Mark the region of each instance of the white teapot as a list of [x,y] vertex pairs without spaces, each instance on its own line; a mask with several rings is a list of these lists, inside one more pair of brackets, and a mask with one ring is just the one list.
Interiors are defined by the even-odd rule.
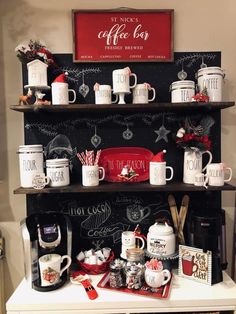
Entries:
[[154,255],[161,256],[167,256],[175,253],[176,240],[175,235],[173,231],[173,229],[166,221],[163,225],[163,223],[157,223],[157,221],[154,225],[150,226],[149,231],[147,235],[147,251],[152,254]]

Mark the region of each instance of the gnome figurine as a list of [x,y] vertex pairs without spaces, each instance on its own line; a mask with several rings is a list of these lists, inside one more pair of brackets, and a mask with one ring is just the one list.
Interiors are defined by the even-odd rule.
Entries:
[[[166,150],[163,150],[155,155],[152,159],[150,163],[149,174],[149,181],[151,185],[155,185],[158,186],[162,185],[166,185],[166,181],[170,181],[173,177],[174,172],[172,167],[168,166],[166,166],[165,156],[166,152]],[[167,170],[171,171],[170,172],[170,176],[168,178],[166,174]]]
[[[67,78],[68,74],[69,73],[65,72],[56,77],[52,84],[51,83],[52,89],[52,104],[55,105],[67,105],[70,103],[71,103],[75,102],[76,98],[76,92],[72,89],[68,89],[68,87]],[[69,100],[69,93],[70,91],[73,95],[73,100]]]

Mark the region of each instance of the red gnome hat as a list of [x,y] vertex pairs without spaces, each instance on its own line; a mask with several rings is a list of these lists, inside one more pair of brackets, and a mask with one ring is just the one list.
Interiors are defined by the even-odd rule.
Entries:
[[61,74],[55,78],[56,79],[52,82],[61,83],[66,83],[67,82],[67,78],[68,74],[66,71],[65,73]]
[[164,156],[166,152],[166,150],[164,150],[160,152],[155,155],[152,160],[154,162],[165,162]]

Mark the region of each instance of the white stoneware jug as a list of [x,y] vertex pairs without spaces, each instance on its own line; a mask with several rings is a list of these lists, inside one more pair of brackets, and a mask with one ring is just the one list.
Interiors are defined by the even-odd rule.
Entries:
[[[183,182],[189,184],[194,184],[196,174],[199,173],[203,172],[210,163],[211,163],[212,159],[212,155],[210,151],[206,151],[202,152],[198,150],[193,150],[189,151],[185,151],[184,154],[183,176]],[[202,158],[203,154],[207,154],[209,155],[209,159],[207,164],[203,167],[202,164]]]

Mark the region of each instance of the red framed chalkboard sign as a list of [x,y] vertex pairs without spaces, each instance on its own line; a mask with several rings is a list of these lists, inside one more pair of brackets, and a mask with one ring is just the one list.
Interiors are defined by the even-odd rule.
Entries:
[[114,10],[72,10],[73,34],[73,41],[74,45],[73,54],[73,61],[76,62],[154,62],[168,62],[173,61],[173,24],[174,10],[144,10],[122,9],[116,9]]

